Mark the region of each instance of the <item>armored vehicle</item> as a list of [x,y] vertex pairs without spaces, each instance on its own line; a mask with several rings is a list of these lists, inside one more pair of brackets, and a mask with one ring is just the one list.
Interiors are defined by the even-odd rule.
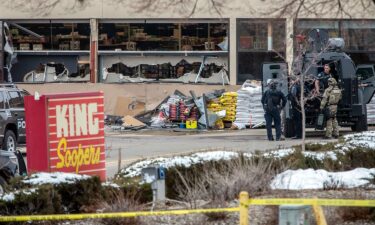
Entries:
[[[263,84],[268,79],[275,79],[279,84],[279,88],[285,93],[289,93],[292,79],[297,77],[301,78],[303,75],[304,85],[304,96],[306,100],[304,105],[305,109],[306,123],[306,127],[314,127],[320,110],[319,107],[324,90],[320,91],[320,95],[312,95],[314,88],[314,83],[319,73],[323,72],[324,65],[329,64],[331,68],[331,74],[337,81],[339,86],[342,90],[342,99],[339,103],[338,107],[337,118],[340,126],[345,127],[350,127],[354,131],[363,131],[367,130],[367,119],[366,104],[370,102],[375,90],[375,79],[374,75],[363,76],[356,73],[357,69],[350,56],[343,52],[344,44],[344,40],[340,38],[329,39],[327,33],[323,30],[317,29],[310,31],[309,35],[305,38],[307,47],[299,49],[300,53],[294,61],[292,65],[292,73],[288,74],[287,64],[283,63],[263,63]],[[289,137],[294,136],[294,127],[290,103],[288,103],[284,114],[284,136]]]

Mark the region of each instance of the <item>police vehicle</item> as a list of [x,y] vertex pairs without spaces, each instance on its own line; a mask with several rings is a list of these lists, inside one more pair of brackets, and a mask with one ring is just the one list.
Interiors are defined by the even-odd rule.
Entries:
[[[286,63],[263,63],[263,84],[268,79],[275,79],[279,84],[280,90],[286,95],[290,92],[291,77],[298,74],[304,76],[304,95],[306,99],[305,107],[306,127],[315,127],[320,109],[319,110],[321,95],[311,99],[311,93],[314,88],[313,80],[319,73],[323,72],[325,64],[329,64],[331,68],[331,74],[337,81],[339,86],[342,91],[342,98],[338,106],[337,119],[341,127],[351,127],[352,130],[357,132],[367,130],[367,117],[366,104],[370,102],[375,92],[375,79],[374,74],[363,76],[357,74],[357,68],[349,55],[343,52],[344,44],[344,40],[340,38],[328,38],[328,33],[323,30],[315,29],[310,31],[306,39],[307,45],[299,55],[294,61],[292,65],[293,74],[288,76],[288,69]],[[284,133],[285,137],[290,137],[294,136],[294,122],[292,116],[292,111],[290,101],[285,108],[284,123]]]
[[0,84],[0,143],[3,150],[11,151],[15,151],[17,147],[17,144],[26,142],[26,129],[24,103],[24,96],[29,94],[27,91],[20,89],[16,86],[12,84]]

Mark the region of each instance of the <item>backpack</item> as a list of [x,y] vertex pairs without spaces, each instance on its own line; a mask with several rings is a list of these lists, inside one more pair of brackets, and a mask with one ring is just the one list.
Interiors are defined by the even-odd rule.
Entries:
[[335,86],[330,93],[328,101],[329,106],[330,105],[337,105],[341,99],[342,95],[342,91],[336,86]]
[[277,105],[277,103],[278,105],[280,101],[280,97],[281,96],[277,95],[277,91],[275,90],[269,90],[267,93],[267,97],[266,101],[267,107],[266,105],[266,110],[270,112],[271,111],[275,109]]
[[267,111],[272,111],[274,107],[273,102],[273,100],[271,96],[270,95],[269,93],[268,95],[267,100],[267,104],[266,102],[267,106],[267,109],[266,107]]

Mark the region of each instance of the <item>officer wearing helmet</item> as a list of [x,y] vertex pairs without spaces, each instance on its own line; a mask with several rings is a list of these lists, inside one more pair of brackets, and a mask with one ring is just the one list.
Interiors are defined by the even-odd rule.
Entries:
[[287,100],[285,96],[281,91],[276,88],[277,83],[270,79],[266,81],[269,88],[269,89],[263,93],[261,101],[265,112],[266,127],[267,129],[267,137],[269,141],[273,141],[274,140],[272,132],[272,121],[274,121],[274,124],[276,132],[276,141],[280,141],[281,139],[281,118],[280,114],[282,109],[285,107]]
[[331,78],[328,79],[328,88],[324,91],[322,102],[321,100],[320,110],[324,110],[327,121],[326,124],[326,131],[325,138],[330,139],[333,137],[338,139],[339,133],[338,124],[336,116],[337,112],[337,106],[342,97],[342,92],[340,88],[339,88],[335,79],[331,77]]

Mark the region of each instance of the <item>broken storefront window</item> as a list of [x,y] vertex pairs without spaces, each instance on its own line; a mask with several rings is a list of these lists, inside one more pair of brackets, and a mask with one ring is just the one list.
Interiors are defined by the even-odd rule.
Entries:
[[201,62],[193,62],[191,63],[183,59],[176,64],[166,63],[153,65],[147,64],[141,64],[134,66],[128,66],[122,63],[114,63],[111,67],[103,69],[103,83],[110,83],[145,82],[167,82],[190,83],[197,83],[220,84],[224,85],[229,84],[228,71],[225,65],[219,65],[213,62],[207,63],[205,59]]

